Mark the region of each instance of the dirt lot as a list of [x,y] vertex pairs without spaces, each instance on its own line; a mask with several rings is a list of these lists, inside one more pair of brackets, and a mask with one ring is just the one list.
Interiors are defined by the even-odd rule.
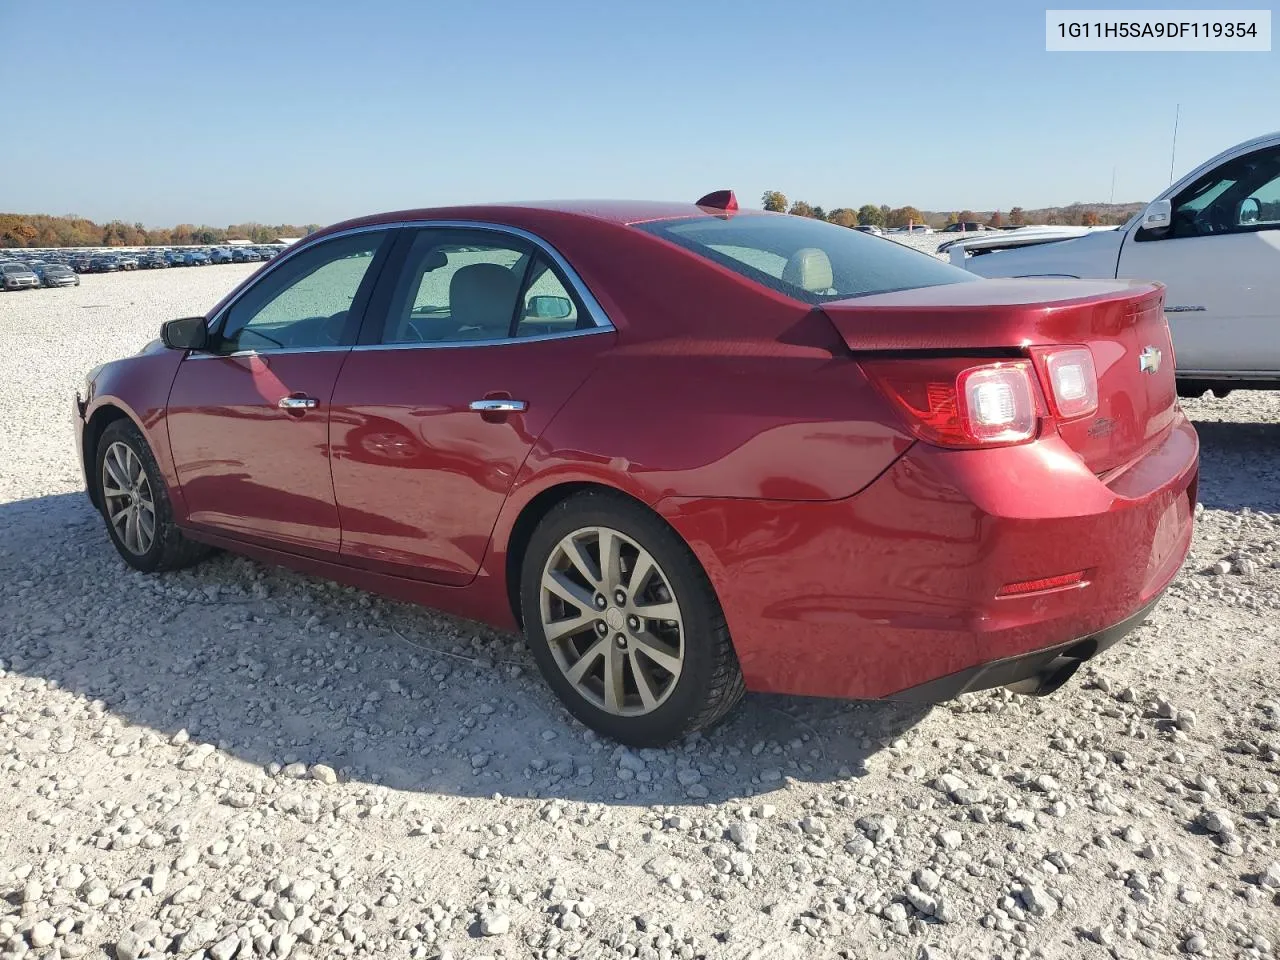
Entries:
[[750,696],[723,727],[669,750],[629,752],[583,731],[556,705],[517,638],[225,555],[185,573],[149,578],[124,568],[82,492],[69,423],[70,398],[85,370],[153,339],[161,320],[202,311],[253,267],[236,265],[86,277],[81,288],[0,295],[0,410],[0,797],[0,957],[340,957],[863,958],[1273,956],[1280,939],[1280,662],[1276,655],[1280,569],[1280,397],[1252,392],[1188,403],[1205,445],[1195,554],[1150,622],[1056,695],[1042,701],[989,692],[930,709]]

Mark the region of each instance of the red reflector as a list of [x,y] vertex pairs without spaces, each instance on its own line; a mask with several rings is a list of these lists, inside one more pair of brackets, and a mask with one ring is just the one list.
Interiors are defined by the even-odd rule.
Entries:
[[1086,584],[1085,575],[1087,571],[1078,571],[1073,573],[1044,578],[1008,583],[997,592],[997,597],[1015,596]]
[[729,212],[736,212],[739,208],[738,202],[732,190],[719,190],[705,195],[696,202],[696,206],[722,210]]

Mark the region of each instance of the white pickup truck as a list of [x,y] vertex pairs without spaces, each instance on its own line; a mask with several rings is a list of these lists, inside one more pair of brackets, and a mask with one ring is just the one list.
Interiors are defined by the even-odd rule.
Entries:
[[984,277],[1034,277],[1127,278],[1158,280],[1167,286],[1165,308],[1173,335],[1180,395],[1193,396],[1209,390],[1222,397],[1234,387],[1280,390],[1280,132],[1241,143],[1211,159],[1177,182],[1123,226],[1065,239],[1048,231],[1019,238],[1019,231],[955,242],[946,251],[953,263]]

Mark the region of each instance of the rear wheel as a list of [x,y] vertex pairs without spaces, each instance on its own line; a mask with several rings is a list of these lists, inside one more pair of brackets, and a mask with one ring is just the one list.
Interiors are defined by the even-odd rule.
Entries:
[[592,728],[616,740],[636,746],[658,746],[720,721],[740,699],[745,688],[725,621],[712,587],[691,551],[663,521],[638,504],[616,495],[593,492],[574,495],[556,506],[535,530],[523,561],[520,604],[532,653],[548,683],[575,716]]
[[191,565],[211,554],[211,548],[185,538],[174,522],[172,509],[160,469],[141,431],[130,420],[120,419],[108,425],[99,439],[95,457],[99,504],[111,540],[123,559],[133,568],[146,572],[170,570]]

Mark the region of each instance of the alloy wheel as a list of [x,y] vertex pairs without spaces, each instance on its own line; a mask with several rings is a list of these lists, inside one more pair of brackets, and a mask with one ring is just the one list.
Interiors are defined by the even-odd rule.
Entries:
[[155,540],[156,510],[153,493],[141,459],[127,443],[116,441],[107,449],[103,462],[102,491],[108,520],[124,547],[135,556],[144,556],[151,548]]
[[633,539],[607,526],[583,527],[562,538],[551,552],[541,575],[540,608],[543,633],[557,665],[582,698],[608,713],[621,716],[646,715],[660,706],[675,690],[685,662],[685,633],[681,610],[671,582],[653,556]]

